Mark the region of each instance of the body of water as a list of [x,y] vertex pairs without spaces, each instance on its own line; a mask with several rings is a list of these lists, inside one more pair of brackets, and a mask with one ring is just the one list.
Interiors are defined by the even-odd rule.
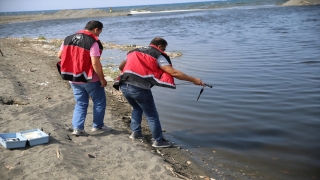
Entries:
[[[219,172],[228,172],[225,179],[278,179],[303,180],[320,178],[320,18],[320,6],[288,7],[277,6],[280,1],[238,1],[212,2],[138,7],[121,7],[126,10],[171,11],[166,13],[152,13],[118,17],[101,17],[96,19],[104,23],[104,29],[100,37],[103,42],[111,42],[117,44],[128,44],[147,45],[156,35],[165,38],[169,44],[166,51],[180,51],[184,56],[172,59],[174,67],[190,75],[201,78],[205,83],[213,85],[213,89],[206,87],[199,100],[197,100],[201,87],[177,81],[177,90],[155,87],[153,91],[163,128],[166,129],[168,138],[183,148],[187,148],[212,177],[216,177]],[[9,24],[0,24],[0,37],[37,37],[41,35],[47,38],[62,38],[83,28],[89,19],[65,19]],[[125,53],[114,55],[113,62],[118,63],[125,58]],[[112,56],[105,50],[103,57]],[[176,10],[202,9],[203,10],[180,11]],[[216,7],[215,3],[223,4]]]

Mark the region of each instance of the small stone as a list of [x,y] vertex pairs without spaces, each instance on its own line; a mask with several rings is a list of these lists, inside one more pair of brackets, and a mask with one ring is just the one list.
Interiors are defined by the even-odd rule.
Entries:
[[86,154],[87,157],[91,158],[95,158],[96,157],[90,154]]

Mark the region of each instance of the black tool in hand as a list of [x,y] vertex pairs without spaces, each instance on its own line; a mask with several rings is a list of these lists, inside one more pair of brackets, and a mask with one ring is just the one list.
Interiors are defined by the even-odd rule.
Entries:
[[201,89],[198,97],[197,100],[198,102],[198,100],[200,97],[200,96],[202,93],[204,89],[204,87],[208,86],[208,87],[212,88],[214,86],[210,85],[203,83],[206,85],[201,88],[203,89]]
[[206,87],[207,86],[211,88],[214,86],[210,85],[204,83]]

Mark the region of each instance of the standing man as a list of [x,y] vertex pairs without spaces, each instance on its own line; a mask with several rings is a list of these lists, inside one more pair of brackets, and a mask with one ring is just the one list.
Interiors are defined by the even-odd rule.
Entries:
[[174,78],[189,81],[197,85],[206,86],[200,79],[184,74],[184,73],[173,68],[169,56],[164,52],[168,44],[165,39],[157,37],[153,39],[148,47],[144,47],[132,50],[127,54],[127,58],[120,64],[119,68],[122,72],[115,82],[114,86],[117,90],[121,90],[124,96],[132,107],[131,126],[132,133],[129,137],[133,139],[140,139],[144,138],[141,129],[142,114],[144,113],[148,122],[148,124],[154,140],[152,144],[153,147],[170,147],[171,143],[163,137],[160,121],[151,90],[153,85],[175,89]]
[[107,81],[105,80],[100,59],[102,53],[103,47],[98,37],[102,31],[103,25],[100,21],[89,21],[86,25],[84,30],[81,30],[74,34],[66,37],[58,53],[58,56],[61,61],[57,65],[59,72],[64,80],[69,80],[70,84],[71,85],[76,103],[73,114],[72,122],[73,130],[72,134],[79,136],[84,135],[88,135],[84,129],[84,125],[87,113],[89,101],[90,96],[94,104],[93,107],[93,124],[92,131],[102,130],[107,131],[113,130],[104,124],[103,120],[104,120],[106,105],[106,96],[104,88],[107,84]]

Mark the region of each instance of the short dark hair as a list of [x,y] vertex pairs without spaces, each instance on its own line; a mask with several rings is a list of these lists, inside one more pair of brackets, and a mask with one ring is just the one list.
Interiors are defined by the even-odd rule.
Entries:
[[149,43],[156,46],[162,45],[163,46],[167,46],[168,44],[166,40],[162,38],[158,37],[155,38]]
[[92,31],[93,30],[96,28],[98,28],[100,31],[103,27],[103,24],[99,21],[91,20],[93,21],[90,21],[86,24],[85,29],[88,30]]

